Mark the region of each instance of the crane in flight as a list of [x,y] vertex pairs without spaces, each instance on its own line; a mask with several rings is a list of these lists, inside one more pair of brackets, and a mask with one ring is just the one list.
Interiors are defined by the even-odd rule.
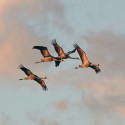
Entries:
[[44,58],[42,59],[40,60],[42,61],[36,62],[34,63],[48,62],[55,61],[55,65],[56,67],[59,66],[60,62],[63,61],[63,60],[58,57],[53,57],[49,52],[47,48],[48,47],[42,46],[33,46],[33,49],[37,49],[40,50],[40,51]]
[[85,68],[89,67],[95,70],[96,73],[99,73],[101,71],[99,67],[101,65],[97,64],[94,64],[89,61],[87,57],[85,52],[76,44],[74,44],[74,47],[77,51],[81,59],[82,63],[82,64],[78,66],[80,67],[76,67],[76,69],[81,68]]
[[66,53],[65,53],[61,47],[60,47],[56,41],[56,39],[53,39],[52,42],[51,42],[54,47],[54,48],[57,53],[59,58],[60,57],[62,59],[80,59],[77,57],[75,58],[73,57],[68,56],[73,53],[75,53],[76,49],[76,48],[71,51],[70,51]]
[[19,70],[20,68],[27,76],[27,77],[19,79],[20,80],[34,80],[42,86],[42,88],[44,91],[48,90],[48,89],[44,81],[44,80],[41,79],[48,79],[45,77],[41,78],[34,74],[28,69],[21,64],[19,66]]

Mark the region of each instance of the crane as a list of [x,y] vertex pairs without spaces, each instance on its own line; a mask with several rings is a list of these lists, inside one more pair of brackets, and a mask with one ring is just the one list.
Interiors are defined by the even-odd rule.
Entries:
[[19,69],[21,69],[27,76],[27,77],[19,79],[20,80],[34,80],[42,86],[43,90],[46,90],[44,91],[48,90],[48,89],[44,81],[44,80],[41,79],[48,79],[45,77],[41,78],[34,74],[28,69],[21,64],[19,65]]
[[74,44],[74,47],[77,51],[81,59],[82,63],[82,64],[78,66],[80,67],[76,67],[76,69],[81,68],[85,68],[89,67],[95,70],[96,73],[99,73],[101,71],[99,67],[101,65],[97,64],[94,64],[89,61],[87,57],[85,52],[76,44]]
[[73,59],[80,59],[78,57],[76,58],[68,56],[76,51],[76,49],[73,49],[73,50],[66,53],[65,53],[61,47],[57,44],[56,39],[53,39],[52,42],[51,42],[54,47],[56,52],[57,52],[59,58],[60,57],[62,59],[68,59],[66,58]]
[[44,58],[42,59],[40,60],[42,61],[36,62],[34,63],[48,62],[55,61],[55,65],[56,67],[59,66],[60,62],[63,61],[63,60],[58,57],[54,57],[51,55],[50,54],[47,48],[48,47],[42,46],[33,46],[33,49],[37,49],[40,50],[40,51]]

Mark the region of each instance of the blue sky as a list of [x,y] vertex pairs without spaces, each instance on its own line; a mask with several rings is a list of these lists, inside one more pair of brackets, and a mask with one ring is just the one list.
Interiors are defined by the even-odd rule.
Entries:
[[[125,61],[124,55],[125,51],[125,37],[124,33],[125,25],[124,26],[125,18],[124,14],[125,8],[124,9],[125,1],[123,0],[79,0],[75,1],[71,0],[19,0],[1,0],[0,3],[0,67],[0,124],[9,125],[52,125],[70,125],[68,124],[77,125],[75,124],[84,125],[125,125],[125,119],[125,81],[124,77]],[[51,43],[52,38],[56,38],[59,45],[63,47],[65,52],[73,49],[73,44],[76,43],[87,53],[88,59],[94,63],[99,63],[102,70],[100,74],[96,74],[91,68],[75,70],[74,68],[82,63],[80,60],[66,60],[60,64],[58,68],[54,66],[54,62],[35,65],[34,62],[39,61],[42,57],[39,51],[32,50],[33,45],[38,45],[47,46],[52,55],[57,56]],[[46,81],[48,88],[47,92],[42,91],[41,87],[34,81],[20,81],[17,79],[25,77],[25,74],[18,68],[18,64],[22,64],[28,68],[34,73],[39,76],[45,76],[49,78]],[[76,53],[71,55],[75,57],[80,56]]]

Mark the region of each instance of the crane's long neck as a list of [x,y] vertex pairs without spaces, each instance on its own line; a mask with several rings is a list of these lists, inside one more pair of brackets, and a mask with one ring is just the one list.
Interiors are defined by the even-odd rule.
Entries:
[[40,63],[43,61],[38,61],[40,62],[35,62],[35,64]]
[[47,77],[41,77],[41,79],[47,79]]
[[28,77],[23,78],[19,79],[20,80],[28,80]]
[[40,59],[42,60],[34,63],[36,64],[39,63],[44,62],[44,59]]
[[77,67],[74,68],[77,69],[82,68],[87,66],[81,65],[80,65]]

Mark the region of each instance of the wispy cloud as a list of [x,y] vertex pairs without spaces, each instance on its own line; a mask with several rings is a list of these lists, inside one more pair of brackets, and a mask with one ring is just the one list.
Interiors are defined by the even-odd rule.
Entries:
[[49,125],[47,124],[52,125],[62,125],[55,119],[54,119],[46,117],[45,113],[44,115],[41,115],[38,110],[37,114],[36,112],[28,113],[27,118],[27,119],[30,123],[31,120],[31,123],[41,125],[41,124],[44,125]]
[[55,106],[58,110],[63,112],[67,110],[68,108],[68,101],[66,100],[62,100],[54,104]]
[[[0,115],[0,124],[3,125],[12,125],[13,123],[13,121],[10,116],[5,113],[2,112]],[[17,125],[18,125],[18,124],[17,123]]]
[[[21,63],[23,63],[27,65],[33,64],[35,59],[33,58],[38,57],[37,54],[35,55],[32,49],[32,46],[36,45],[41,45],[50,46],[50,41],[49,30],[54,30],[52,27],[61,29],[61,31],[66,33],[71,28],[68,24],[65,18],[65,14],[63,6],[64,5],[57,0],[50,1],[52,0],[36,0],[38,1],[33,0],[29,1],[30,0],[21,0],[23,1],[14,0],[6,1],[8,0],[3,0],[1,1],[0,2],[0,19],[1,17],[0,24],[0,30],[1,36],[0,41],[0,58],[1,56],[0,63],[0,74],[2,75],[6,75],[10,76],[17,74],[16,69],[17,71],[17,66]],[[41,55],[39,54],[40,59]]]
[[94,32],[88,33],[89,34],[83,36],[83,38],[86,42],[88,45],[88,55],[92,61],[93,60],[95,62],[99,61],[98,62],[103,65],[104,71],[107,71],[107,75],[119,75],[119,74],[123,75],[123,70],[125,66],[124,64],[125,62],[125,58],[123,57],[123,53],[125,53],[124,46],[125,48],[125,39],[124,34],[120,34],[120,35],[114,33],[110,31],[101,31],[103,32],[95,33]]
[[[83,95],[81,99],[81,105],[82,107],[86,107],[94,114],[95,124],[102,124],[102,120],[107,121],[103,118],[106,118],[108,120],[112,119],[115,113],[115,115],[118,121],[120,121],[120,119],[124,119],[125,116],[124,111],[125,99],[124,101],[125,94],[125,90],[124,92],[125,87],[124,72],[124,68],[125,58],[123,57],[123,53],[125,53],[125,49],[124,51],[125,45],[125,38],[123,34],[118,35],[112,32],[108,31],[105,31],[97,33],[93,32],[87,34],[82,37],[83,41],[87,44],[87,48],[82,47],[83,44],[79,42],[80,46],[85,50],[87,54],[89,59],[94,63],[98,63],[101,65],[100,67],[102,70],[100,74],[96,75],[88,74],[89,76],[90,77],[86,79],[86,82],[82,81],[82,79],[77,80],[77,83],[76,88],[83,91]],[[99,122],[98,119],[102,119]]]

